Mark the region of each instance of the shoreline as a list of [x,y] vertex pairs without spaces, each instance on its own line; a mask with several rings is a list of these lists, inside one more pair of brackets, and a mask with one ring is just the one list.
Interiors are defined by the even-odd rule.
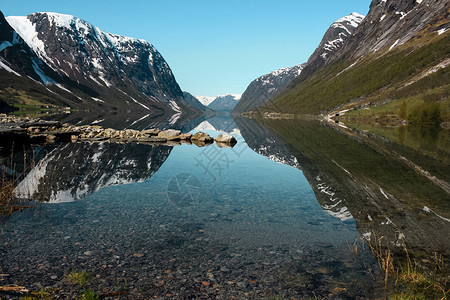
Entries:
[[96,125],[89,125],[77,126],[55,121],[47,121],[37,118],[11,116],[4,114],[0,114],[0,151],[10,150],[6,148],[21,145],[34,145],[49,144],[57,142],[98,142],[121,143],[137,143],[174,146],[185,144],[194,144],[199,147],[207,146],[215,142],[220,148],[232,148],[237,142],[235,138],[230,135],[220,135],[215,139],[207,134],[202,132],[193,133],[182,133],[181,130],[169,129],[163,130],[155,128],[142,130],[141,131],[132,129],[118,130],[110,128],[106,128]]

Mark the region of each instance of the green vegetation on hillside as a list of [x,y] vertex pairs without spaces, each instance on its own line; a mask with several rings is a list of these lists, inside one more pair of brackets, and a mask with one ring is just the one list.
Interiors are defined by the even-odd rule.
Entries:
[[292,89],[275,99],[271,103],[260,108],[262,112],[271,111],[275,108],[284,113],[317,114],[330,111],[345,104],[345,108],[367,108],[363,114],[372,115],[371,109],[388,104],[395,100],[395,104],[385,111],[379,109],[379,113],[398,115],[398,111],[403,100],[406,104],[406,117],[413,123],[436,123],[444,121],[450,121],[450,106],[448,96],[450,89],[450,77],[449,66],[428,72],[450,57],[450,34],[439,35],[433,33],[416,40],[411,41],[390,51],[385,50],[383,55],[376,53],[369,55],[354,65],[354,61],[339,61],[317,71],[310,77]]
[[7,104],[10,107],[16,107],[16,109],[20,109],[29,110],[33,108],[35,109],[39,106],[55,105],[58,106],[66,106],[67,104],[63,102],[59,96],[50,92],[46,87],[35,82],[31,79],[23,76],[19,77],[4,70],[0,70],[0,75],[2,79],[0,82],[0,101]]

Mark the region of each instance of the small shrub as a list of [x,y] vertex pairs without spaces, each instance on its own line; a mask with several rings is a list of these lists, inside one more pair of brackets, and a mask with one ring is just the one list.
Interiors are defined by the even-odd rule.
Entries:
[[438,103],[423,102],[412,109],[408,117],[408,121],[412,124],[429,125],[438,125],[442,122],[440,108],[440,104]]
[[67,276],[67,280],[71,283],[75,285],[76,284],[82,286],[84,286],[89,280],[89,276],[87,272],[83,270],[84,271],[73,271]]
[[407,106],[405,101],[402,101],[400,108],[398,112],[398,115],[400,119],[405,120],[407,116]]
[[98,300],[99,298],[99,294],[94,291],[85,291],[81,297],[80,299],[83,300]]

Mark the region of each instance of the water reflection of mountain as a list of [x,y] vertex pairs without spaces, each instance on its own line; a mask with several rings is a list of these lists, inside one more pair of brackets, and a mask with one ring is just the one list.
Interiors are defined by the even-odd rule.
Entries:
[[[450,239],[444,237],[450,236],[450,194],[437,182],[433,181],[432,177],[437,178],[447,170],[449,165],[429,162],[431,158],[415,152],[414,162],[422,161],[426,163],[419,166],[403,155],[411,149],[401,152],[399,146],[393,152],[389,147],[369,142],[355,135],[344,135],[327,126],[322,126],[317,122],[311,122],[295,120],[264,120],[264,126],[269,130],[255,129],[247,131],[243,129],[244,125],[254,129],[256,124],[249,120],[237,121],[249,146],[254,149],[268,149],[264,156],[280,155],[281,162],[287,154],[277,152],[278,148],[268,147],[276,138],[296,158],[304,174],[314,190],[318,200],[324,209],[344,220],[353,217],[361,235],[368,239],[384,237],[384,241],[389,241],[390,248],[403,252],[404,242],[412,255],[421,253],[430,259],[435,252],[443,255],[448,259],[450,252]],[[425,176],[420,170],[432,172],[431,177]],[[251,132],[250,137],[243,132]],[[430,164],[433,170],[429,169]]]
[[50,120],[54,120],[75,125],[98,125],[107,128],[112,128],[120,130],[125,129],[130,129],[141,130],[150,128],[171,129],[179,129],[181,130],[187,127],[187,130],[183,130],[187,132],[205,119],[205,116],[199,115],[195,116],[184,114],[175,114],[168,117],[168,116],[162,113],[160,115],[156,114],[147,114],[144,112],[140,114],[135,112],[131,113],[127,112],[74,112],[67,114],[50,115],[46,117],[41,117]]
[[79,200],[104,187],[143,181],[148,179],[158,170],[168,157],[173,147],[168,146],[157,146],[133,144],[93,143],[70,143],[62,144],[48,152],[46,156],[39,160],[34,168],[32,168],[16,189],[22,196],[37,199],[43,199],[56,202]]
[[335,191],[327,184],[323,180],[320,175],[320,171],[316,169],[315,165],[303,155],[294,156],[287,147],[282,139],[268,130],[260,124],[246,118],[236,117],[235,122],[239,126],[241,133],[249,147],[256,152],[276,162],[288,165],[302,170],[306,178],[311,182],[314,180],[318,182],[313,188],[320,203],[326,212],[335,217],[343,221],[350,219],[352,217],[346,206],[337,196]]
[[208,130],[212,130],[224,133],[233,134],[240,134],[238,127],[231,116],[227,115],[229,116],[215,116],[207,119],[202,122],[196,126],[193,130],[199,131]]
[[280,138],[275,135],[259,124],[248,119],[240,117],[235,117],[234,121],[237,124],[241,134],[249,147],[257,153],[262,155],[274,161],[288,165],[296,168],[301,169],[296,157],[289,152]]

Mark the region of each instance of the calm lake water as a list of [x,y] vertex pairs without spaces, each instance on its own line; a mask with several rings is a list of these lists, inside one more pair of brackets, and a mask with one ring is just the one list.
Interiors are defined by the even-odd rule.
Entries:
[[[342,131],[313,122],[297,121],[266,121],[264,126],[250,120],[221,117],[203,122],[191,131],[204,131],[215,137],[222,132],[231,132],[239,142],[234,148],[220,148],[215,144],[200,148],[194,145],[164,146],[129,144],[81,143],[46,146],[33,149],[37,166],[27,174],[16,190],[22,193],[50,199],[52,203],[17,213],[3,222],[0,240],[0,272],[9,275],[0,277],[0,285],[17,284],[38,292],[42,287],[53,287],[52,293],[71,299],[87,289],[122,298],[177,298],[260,299],[317,297],[331,299],[373,298],[382,295],[382,277],[377,262],[364,241],[375,241],[383,235],[392,252],[402,253],[406,244],[416,264],[426,264],[437,252],[448,261],[450,245],[449,153],[448,136],[436,134],[434,148],[427,142],[426,150],[407,143],[409,135],[403,132],[403,142],[385,137],[372,137],[368,132]],[[69,272],[88,271],[88,282],[82,288],[67,281]]]

